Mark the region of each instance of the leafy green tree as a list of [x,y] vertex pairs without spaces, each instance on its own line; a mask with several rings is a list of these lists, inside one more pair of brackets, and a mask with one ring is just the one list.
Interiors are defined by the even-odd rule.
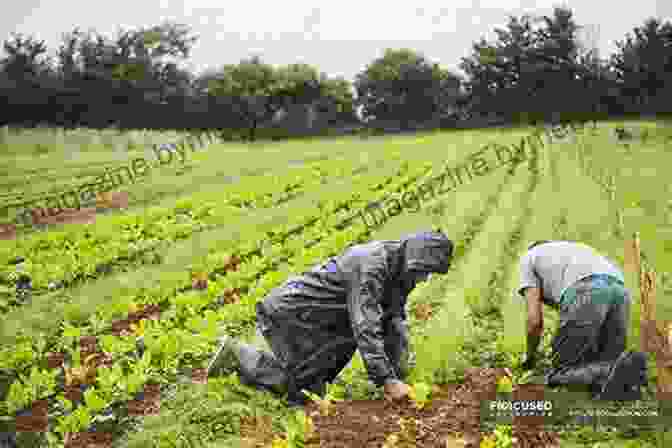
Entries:
[[321,87],[320,110],[324,110],[327,114],[334,112],[334,122],[352,123],[358,121],[355,112],[356,103],[352,83],[342,77],[323,79]]
[[638,110],[647,110],[647,103],[654,102],[658,103],[660,111],[665,110],[669,111],[669,102],[672,98],[672,23],[668,22],[662,23],[659,19],[649,18],[641,27],[634,27],[633,34],[627,33],[624,41],[617,42],[618,52],[611,57],[611,63],[619,80],[623,85],[623,91],[632,101]]
[[258,127],[262,123],[269,120],[282,105],[275,94],[278,89],[287,87],[286,82],[279,82],[276,70],[270,65],[263,62],[257,56],[234,65],[226,65],[214,76],[209,80],[207,90],[210,95],[230,98],[233,102],[234,111],[247,123],[250,139],[254,141]]
[[519,18],[511,16],[505,29],[495,29],[498,39],[491,43],[482,39],[473,45],[472,55],[462,59],[460,66],[468,75],[467,89],[469,93],[471,106],[477,112],[494,112],[511,118],[518,115],[555,115],[559,112],[572,110],[576,105],[570,92],[580,92],[579,74],[585,72],[578,58],[577,33],[578,27],[573,18],[572,11],[566,8],[556,7],[551,17],[525,15]]
[[47,47],[44,41],[39,41],[31,36],[25,36],[19,33],[13,33],[11,38],[3,42],[4,51],[7,55],[1,62],[5,73],[12,79],[20,80],[25,77],[30,76],[35,76],[49,68],[49,61],[46,57]]
[[437,116],[441,110],[441,89],[451,85],[459,78],[429,62],[424,56],[410,49],[401,49],[397,50],[387,49],[382,57],[375,60],[357,75],[355,83],[359,102],[363,107],[362,114],[364,118],[369,119],[398,121],[407,129],[412,121],[420,122],[429,120]]

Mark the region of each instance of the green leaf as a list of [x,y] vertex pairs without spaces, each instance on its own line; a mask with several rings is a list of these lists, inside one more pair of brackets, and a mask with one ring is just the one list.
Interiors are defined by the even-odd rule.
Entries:
[[75,413],[76,413],[79,426],[79,430],[88,428],[91,424],[92,418],[91,414],[87,408],[83,406],[79,406]]
[[93,387],[84,392],[84,397],[87,407],[91,409],[95,412],[97,412],[105,408],[107,404],[102,398],[95,390]]

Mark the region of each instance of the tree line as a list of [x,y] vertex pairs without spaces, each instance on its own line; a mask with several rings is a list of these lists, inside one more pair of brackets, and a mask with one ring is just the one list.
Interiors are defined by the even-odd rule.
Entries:
[[497,122],[518,122],[557,121],[567,118],[600,119],[627,114],[668,114],[672,101],[672,24],[651,17],[617,43],[618,50],[607,59],[600,58],[596,48],[579,37],[584,27],[577,24],[570,9],[556,6],[551,16],[510,16],[505,29],[495,29],[498,38],[489,42],[481,38],[459,65],[465,76],[446,70],[412,49],[388,49],[352,80],[328,76],[309,64],[269,65],[257,57],[211,69],[198,76],[181,67],[198,38],[187,25],[171,22],[133,30],[120,29],[114,38],[92,31],[84,32],[78,28],[64,35],[54,57],[43,41],[16,33],[3,43],[6,56],[0,62],[0,125],[34,126],[41,124],[65,127],[219,130],[253,139],[279,122],[291,126],[290,116],[311,117],[309,126],[301,119],[295,127],[300,134],[354,126],[375,127],[389,122],[399,129],[451,127],[482,118]]

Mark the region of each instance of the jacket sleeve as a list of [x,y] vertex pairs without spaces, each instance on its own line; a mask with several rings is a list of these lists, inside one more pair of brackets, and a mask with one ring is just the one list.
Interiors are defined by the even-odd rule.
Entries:
[[388,379],[398,379],[394,367],[385,350],[382,301],[386,273],[384,268],[371,263],[362,265],[353,272],[347,302],[352,328],[359,351],[363,359],[371,380],[378,386],[382,386]]

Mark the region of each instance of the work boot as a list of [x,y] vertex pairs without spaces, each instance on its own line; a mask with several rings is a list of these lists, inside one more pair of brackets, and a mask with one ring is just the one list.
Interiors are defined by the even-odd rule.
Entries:
[[601,390],[602,386],[608,377],[613,363],[605,360],[604,362],[596,362],[581,366],[569,368],[563,372],[551,375],[547,378],[546,382],[549,387],[581,385],[591,387],[591,393],[596,386]]
[[642,395],[640,387],[647,384],[647,363],[646,354],[639,352],[623,352],[615,362],[601,391],[595,398],[599,400],[618,401],[628,401],[641,400]]
[[229,336],[224,336],[219,339],[220,344],[208,367],[208,376],[213,376],[229,374],[237,371],[240,365],[239,358],[239,347],[235,340]]

